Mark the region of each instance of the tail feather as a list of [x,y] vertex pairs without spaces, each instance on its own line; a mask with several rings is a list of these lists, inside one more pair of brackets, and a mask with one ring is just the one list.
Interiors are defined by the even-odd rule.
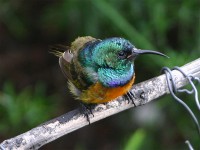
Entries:
[[48,52],[52,54],[53,54],[58,57],[61,57],[63,54],[64,53],[56,50],[52,50]]
[[54,45],[50,46],[49,50],[50,48],[50,51],[48,51],[58,57],[60,57],[64,54],[62,53],[70,48],[69,47],[61,44],[56,44],[58,45]]

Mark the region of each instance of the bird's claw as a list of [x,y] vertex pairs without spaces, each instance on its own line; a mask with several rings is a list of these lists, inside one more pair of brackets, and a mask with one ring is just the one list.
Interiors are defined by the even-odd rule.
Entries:
[[135,95],[131,92],[130,91],[128,92],[124,95],[125,99],[129,102],[128,103],[132,102],[133,105],[136,106],[134,102],[134,99]]
[[87,120],[90,125],[90,116],[89,118],[90,113],[94,118],[94,115],[92,111],[94,104],[90,104],[80,103],[81,107],[80,106],[81,110],[81,113],[83,113]]

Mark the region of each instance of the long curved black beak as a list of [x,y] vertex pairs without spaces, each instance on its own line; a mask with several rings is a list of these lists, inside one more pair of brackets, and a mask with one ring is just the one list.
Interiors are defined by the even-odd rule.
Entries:
[[133,48],[132,51],[133,58],[134,57],[138,56],[136,55],[145,54],[151,54],[158,55],[169,58],[168,56],[162,53],[157,51],[147,50],[143,50],[135,48]]

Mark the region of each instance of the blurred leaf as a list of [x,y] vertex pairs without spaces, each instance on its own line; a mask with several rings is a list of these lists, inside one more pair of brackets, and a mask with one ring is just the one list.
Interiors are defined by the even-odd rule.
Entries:
[[[35,90],[32,89],[28,87],[17,93],[15,90],[13,85],[9,82],[5,82],[4,89],[5,90],[0,93],[0,117],[1,115],[0,121],[1,123],[0,128],[0,132],[5,133],[9,131],[10,134],[17,133],[24,131],[28,128],[34,127],[35,126],[43,122],[48,120],[55,112],[56,108],[53,102],[53,96],[47,96],[44,84],[38,84],[35,86]],[[23,128],[20,127],[23,125]]]
[[133,134],[131,136],[128,140],[125,146],[124,150],[140,150],[141,146],[144,144],[144,140],[146,136],[146,134],[144,130],[142,129],[137,129],[139,130],[135,130],[137,131]]
[[153,49],[154,49],[154,46],[148,41],[135,29],[133,25],[132,25],[125,19],[124,18],[117,10],[113,8],[111,4],[110,4],[104,0],[91,0],[91,1],[93,4],[95,6],[108,18],[112,21],[113,25],[117,26],[130,40],[131,41],[133,41],[138,44],[137,45],[141,46],[143,45],[148,48]]
[[14,36],[18,38],[25,38],[23,37],[27,36],[28,32],[27,25],[26,27],[25,21],[22,16],[18,15],[17,15],[15,7],[13,6],[11,1],[7,1],[5,2],[0,2],[0,21],[2,21],[6,26],[10,33]]

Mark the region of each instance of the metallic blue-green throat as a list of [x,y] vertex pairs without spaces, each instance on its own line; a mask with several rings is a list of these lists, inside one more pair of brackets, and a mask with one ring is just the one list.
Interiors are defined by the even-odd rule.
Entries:
[[132,49],[135,47],[127,40],[122,38],[107,38],[109,39],[101,40],[97,40],[94,42],[85,44],[84,48],[81,50],[78,58],[82,67],[84,67],[88,75],[86,80],[87,80],[90,85],[96,82],[97,80],[102,84],[107,87],[113,87],[122,86],[129,82],[132,78],[134,74],[134,68],[133,59],[130,57],[132,53]]

